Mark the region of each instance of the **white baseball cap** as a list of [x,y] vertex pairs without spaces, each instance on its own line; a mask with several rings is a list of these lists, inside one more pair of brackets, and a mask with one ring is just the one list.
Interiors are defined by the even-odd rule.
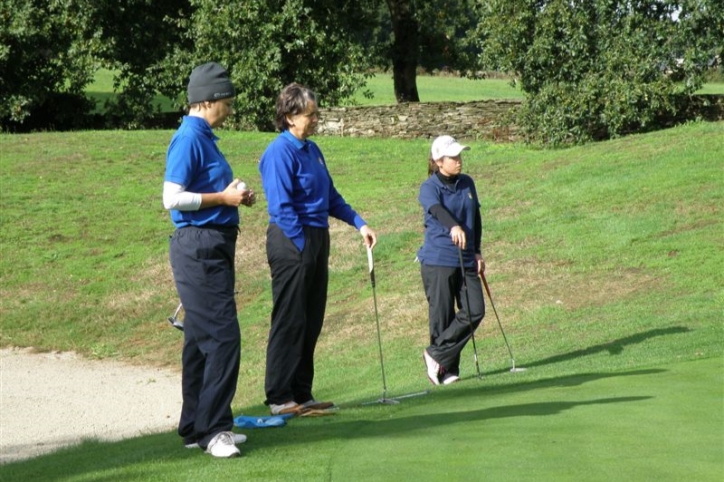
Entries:
[[433,142],[431,149],[432,158],[436,161],[444,157],[454,157],[459,155],[464,150],[469,150],[471,147],[459,144],[454,138],[448,135],[438,136]]

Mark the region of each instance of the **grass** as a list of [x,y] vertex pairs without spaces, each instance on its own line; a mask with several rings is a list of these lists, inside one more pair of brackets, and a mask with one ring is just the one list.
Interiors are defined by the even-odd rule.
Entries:
[[[193,480],[235,476],[250,480],[612,480],[720,480],[724,442],[722,310],[724,300],[723,181],[724,123],[691,123],[673,129],[558,151],[473,141],[463,168],[476,179],[481,196],[488,280],[517,363],[528,371],[509,374],[510,360],[491,309],[476,336],[484,380],[475,379],[470,346],[463,354],[463,382],[390,406],[359,406],[380,396],[381,385],[374,316],[364,250],[352,228],[333,222],[329,304],[317,357],[316,396],[343,405],[335,417],[293,420],[286,428],[252,431],[240,461],[219,461],[182,449],[175,433],[149,435],[115,443],[92,442],[31,460],[2,466],[9,480]],[[177,369],[182,337],[165,322],[177,303],[167,258],[167,238],[173,229],[159,201],[165,151],[171,131],[1,134],[0,344],[76,351],[86,356]],[[427,140],[317,138],[339,190],[381,236],[375,253],[378,299],[389,396],[429,389],[419,355],[427,340],[426,309],[414,253],[421,243],[421,214],[415,197],[426,172]],[[255,208],[243,210],[237,257],[239,317],[242,329],[242,367],[234,413],[262,414],[264,352],[271,302],[263,242],[267,218],[263,196]],[[220,145],[239,177],[258,188],[257,158],[274,135],[222,131]]]
[[[523,99],[524,95],[520,90],[512,86],[509,79],[491,78],[482,80],[445,76],[418,75],[417,80],[417,86],[421,102],[466,102],[493,99]],[[388,73],[379,73],[368,79],[366,87],[355,95],[354,102],[360,105],[389,105],[395,103],[392,75]],[[97,100],[97,110],[101,112],[105,102],[114,97],[113,90],[113,72],[106,69],[100,69],[96,75],[95,82],[88,86],[87,93],[93,98]],[[724,82],[708,82],[696,94],[713,94],[724,95]],[[174,110],[172,100],[158,95],[153,104],[165,112]],[[364,96],[364,90],[372,93],[374,97],[368,98]]]
[[[492,99],[523,99],[523,93],[518,89],[512,86],[509,79],[500,79],[492,78],[482,80],[445,76],[418,75],[417,80],[417,87],[421,102],[465,102]],[[387,105],[395,103],[394,88],[392,74],[382,73],[374,76],[367,80],[366,88],[375,95],[370,99],[365,98],[360,91],[354,100],[361,105]]]

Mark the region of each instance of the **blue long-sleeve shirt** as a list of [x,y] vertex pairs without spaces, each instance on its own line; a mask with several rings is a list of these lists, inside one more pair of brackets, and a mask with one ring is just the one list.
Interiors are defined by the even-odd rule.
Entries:
[[461,173],[453,184],[443,183],[437,175],[432,175],[420,186],[419,201],[423,209],[425,230],[424,243],[418,252],[418,258],[422,264],[434,266],[459,267],[458,249],[452,242],[450,236],[450,230],[435,217],[430,210],[431,206],[440,205],[448,211],[465,232],[468,241],[463,253],[463,261],[466,267],[474,267],[477,244],[475,229],[476,216],[480,208],[480,204],[473,178]]
[[268,204],[269,222],[277,224],[285,234],[301,252],[305,244],[303,226],[327,228],[329,216],[339,219],[359,229],[367,223],[359,216],[335,189],[332,178],[327,169],[324,157],[316,144],[310,140],[300,141],[286,129],[268,146],[261,158],[259,166],[263,187]]

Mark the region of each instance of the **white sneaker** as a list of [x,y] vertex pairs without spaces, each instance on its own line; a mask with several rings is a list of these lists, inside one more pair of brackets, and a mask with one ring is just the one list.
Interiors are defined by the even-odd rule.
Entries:
[[440,366],[428,353],[426,349],[423,352],[423,359],[426,365],[427,375],[430,381],[435,385],[440,385],[439,377]]
[[235,446],[233,433],[229,431],[224,431],[217,434],[212,438],[207,447],[206,452],[215,457],[224,458],[228,458],[238,456],[240,455],[240,450]]
[[[232,435],[234,442],[234,444],[238,445],[239,444],[245,443],[247,439],[247,436],[243,434],[233,433],[232,431]],[[200,448],[198,442],[194,442],[194,443],[187,444],[186,443],[185,448],[189,449],[193,449]]]
[[457,382],[460,380],[459,376],[455,375],[450,375],[450,374],[443,378],[443,385],[449,385],[453,383]]
[[277,405],[275,404],[270,404],[270,409],[271,415],[279,415],[291,413],[297,414],[305,408],[303,406],[292,401],[286,403]]

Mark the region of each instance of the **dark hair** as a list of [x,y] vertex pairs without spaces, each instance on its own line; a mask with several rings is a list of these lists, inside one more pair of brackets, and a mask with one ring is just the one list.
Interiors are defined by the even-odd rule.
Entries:
[[289,128],[286,118],[287,115],[296,115],[301,113],[305,110],[310,102],[316,102],[316,94],[310,89],[298,83],[291,83],[282,89],[276,101],[276,105],[275,126],[279,131],[283,131]]
[[430,153],[428,160],[428,177],[436,173],[439,169],[439,167],[437,163],[433,158],[432,153]]

